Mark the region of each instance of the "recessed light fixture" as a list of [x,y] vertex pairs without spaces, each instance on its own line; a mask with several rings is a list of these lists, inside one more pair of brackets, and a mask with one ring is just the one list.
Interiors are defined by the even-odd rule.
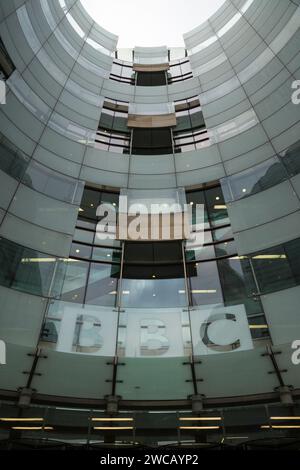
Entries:
[[218,292],[215,290],[192,290],[191,292],[194,294],[212,294]]
[[182,421],[220,421],[223,419],[220,417],[180,417],[179,420]]
[[260,325],[249,325],[249,328],[252,329],[268,329],[268,325],[264,324]]
[[0,418],[0,421],[7,422],[43,422],[44,420],[44,418]]
[[220,426],[180,426],[179,429],[182,430],[219,430],[220,428]]
[[76,253],[80,253],[80,250],[78,249],[76,249]]
[[128,427],[109,426],[110,427],[93,427],[94,430],[106,431],[111,430],[119,431],[124,430],[133,430],[134,428],[132,426]]
[[261,429],[300,429],[300,425],[268,425],[265,425],[261,426]]
[[124,422],[133,421],[133,418],[120,418],[102,417],[94,417],[90,419],[92,420],[90,421],[97,422]]
[[276,417],[270,417],[271,420],[300,420],[300,416],[282,416],[278,417],[274,416]]
[[53,430],[53,427],[48,426],[44,427],[40,426],[32,427],[19,426],[15,426],[11,428],[14,430],[29,431],[37,431],[44,430],[48,431]]

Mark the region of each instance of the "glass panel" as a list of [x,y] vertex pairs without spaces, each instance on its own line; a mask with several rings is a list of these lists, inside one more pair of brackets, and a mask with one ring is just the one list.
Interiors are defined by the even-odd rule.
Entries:
[[119,332],[118,341],[118,355],[122,357],[182,357],[191,354],[191,340],[189,318],[188,312],[178,308],[166,309],[150,309],[127,309],[120,314]]
[[86,300],[86,304],[106,306],[114,306],[116,301],[118,285],[118,280],[120,276],[120,265],[114,265],[95,263],[91,263],[91,266],[89,275],[89,279],[87,287]]
[[285,251],[295,280],[298,285],[300,282],[300,240],[298,239],[293,241],[292,241],[285,244]]
[[217,265],[216,261],[209,261],[211,262],[206,262],[187,264],[187,274],[189,281],[192,300],[194,305],[200,305],[217,304],[223,302],[222,292]]
[[223,193],[220,187],[209,189],[205,191],[207,207],[211,224],[213,226],[218,226],[230,224],[228,216],[227,208],[224,200]]
[[193,206],[192,215],[193,220],[193,224],[195,223],[196,219],[196,206],[197,204],[206,206],[204,208],[204,228],[206,229],[210,227],[210,225],[208,219],[208,215],[205,200],[205,195],[204,191],[195,191],[193,192],[187,193],[186,197],[187,199],[187,204],[189,204]]
[[58,301],[54,301],[50,307],[46,319],[40,344],[41,347],[54,349],[61,352],[86,354],[100,356],[113,356],[115,353],[117,329],[117,312],[107,308],[96,307]]
[[89,266],[88,262],[79,261],[69,259],[66,264],[66,270],[63,281],[62,285],[62,289],[61,298],[63,300],[72,302],[83,303],[84,299],[87,277]]
[[230,226],[227,227],[215,230],[212,231],[212,233],[214,241],[218,242],[219,241],[228,240],[234,237],[233,236],[232,230]]
[[299,174],[300,172],[300,141],[298,141],[284,152],[281,155],[283,164],[284,164],[289,174],[289,175],[293,176]]
[[141,265],[124,265],[122,288],[122,306],[126,308],[142,307],[149,308],[163,308],[181,306],[186,306],[186,299],[184,275],[183,264],[175,265],[155,265],[151,266]]
[[104,261],[108,262],[109,261],[113,262],[120,263],[121,259],[121,250],[116,250],[108,248],[101,247],[97,247],[93,249],[93,260],[100,261]]
[[257,292],[257,289],[253,277],[250,264],[248,260],[241,260],[237,258],[228,258],[230,259],[218,260],[218,267],[223,293],[225,306],[244,304],[248,314],[259,313],[263,310],[260,303],[253,295]]
[[0,239],[0,256],[1,260],[0,267],[0,281],[1,285],[13,288],[38,295],[48,296],[51,283],[53,277],[56,259],[30,249],[28,249],[4,239]]
[[73,257],[83,259],[90,259],[91,257],[92,251],[92,247],[86,245],[73,243],[71,247],[70,256]]
[[237,253],[237,250],[236,245],[234,241],[230,241],[232,242],[226,242],[215,245],[216,257],[219,258],[228,256],[233,255]]
[[287,179],[287,173],[278,159],[275,157],[261,164],[240,173],[227,178],[227,182],[230,187],[230,193],[225,197],[230,199],[237,200],[250,195],[260,192],[277,184]]
[[293,274],[292,269],[283,246],[279,246],[264,251],[258,254],[254,254],[251,258],[260,289],[262,293],[272,292],[291,287],[297,284]]
[[17,179],[21,179],[27,167],[29,160],[29,158],[19,150],[12,144],[0,134],[2,137],[0,144],[0,169],[9,175]]
[[66,177],[55,172],[32,160],[23,179],[23,183],[32,188],[42,193],[63,201],[69,202],[73,204],[79,204],[81,200],[83,192],[84,184],[76,180]]
[[84,230],[76,229],[75,232],[74,236],[74,240],[80,242],[90,244],[92,244],[94,240],[94,232],[88,231],[89,230]]

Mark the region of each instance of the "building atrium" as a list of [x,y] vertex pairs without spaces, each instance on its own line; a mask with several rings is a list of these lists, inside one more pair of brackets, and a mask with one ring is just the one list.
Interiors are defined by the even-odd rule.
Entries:
[[201,450],[218,449],[300,449],[300,0],[228,0],[207,20],[183,36],[184,47],[137,45],[129,50],[118,48],[118,37],[93,20],[80,0],[0,0],[0,449],[86,449],[176,446]]

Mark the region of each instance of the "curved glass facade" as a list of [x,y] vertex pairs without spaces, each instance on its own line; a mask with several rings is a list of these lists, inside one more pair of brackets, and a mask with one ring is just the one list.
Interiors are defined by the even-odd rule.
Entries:
[[[300,78],[300,3],[295,0],[227,0],[209,20],[184,36],[185,45],[183,49],[139,47],[129,51],[117,50],[118,38],[95,23],[78,0],[0,1],[0,79],[5,93],[0,105],[0,354],[0,390],[4,418],[39,416],[44,424],[35,435],[45,437],[47,427],[59,441],[75,430],[80,440],[106,439],[106,429],[97,429],[92,419],[108,417],[132,419],[126,429],[110,434],[112,442],[123,439],[147,443],[199,440],[199,436],[217,443],[244,430],[252,437],[277,437],[276,428],[286,437],[294,437],[293,431],[272,422],[272,417],[285,417],[284,425],[288,427],[291,414],[296,420],[300,394],[300,366],[296,357],[300,334],[299,304],[300,296],[300,106],[291,98]],[[185,236],[139,239],[121,237],[122,199],[125,193],[136,203],[142,221],[157,213],[155,207],[144,217],[140,204],[185,202],[176,213],[187,214],[189,230],[204,237],[192,241]],[[111,210],[116,217],[114,236],[99,238],[99,224]],[[189,429],[183,418],[219,419],[213,429]],[[0,440],[13,432],[7,422],[0,419]],[[205,212],[200,230],[198,223],[198,206]],[[156,219],[156,229],[163,231],[164,223]],[[132,223],[131,207],[124,211]],[[58,421],[71,419],[64,427]],[[98,212],[104,204],[107,212]]]

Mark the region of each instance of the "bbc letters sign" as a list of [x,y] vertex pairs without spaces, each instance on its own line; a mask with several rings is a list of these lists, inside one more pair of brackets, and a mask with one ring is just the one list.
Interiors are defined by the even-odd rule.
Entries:
[[200,308],[189,313],[179,309],[164,309],[160,312],[156,309],[132,309],[121,313],[118,327],[118,313],[114,311],[107,312],[105,308],[96,310],[92,307],[70,306],[62,304],[55,316],[49,316],[47,322],[52,331],[56,330],[55,339],[57,351],[68,353],[74,352],[100,356],[114,356],[117,337],[119,355],[129,357],[180,357],[188,355],[191,347],[190,338],[190,317],[194,355],[224,354],[253,349],[253,345],[244,305],[231,307],[215,306]]

